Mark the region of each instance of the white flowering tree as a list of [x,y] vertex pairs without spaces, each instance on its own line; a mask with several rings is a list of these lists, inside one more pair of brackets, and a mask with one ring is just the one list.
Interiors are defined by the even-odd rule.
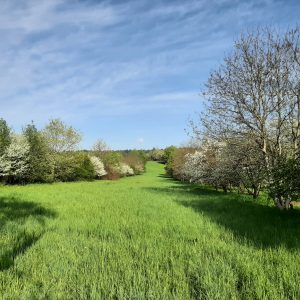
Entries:
[[205,155],[201,152],[197,151],[193,153],[189,153],[185,155],[185,163],[184,163],[182,172],[184,179],[185,179],[191,182],[202,182],[205,174],[205,167],[206,159]]
[[29,155],[30,147],[28,143],[23,136],[14,136],[11,143],[8,147],[4,153],[0,158],[0,176],[4,178],[9,182],[13,182],[18,181],[25,177],[29,169]]
[[91,162],[93,166],[97,177],[101,178],[102,177],[106,175],[107,173],[106,171],[103,163],[99,158],[95,156],[91,156],[90,159]]

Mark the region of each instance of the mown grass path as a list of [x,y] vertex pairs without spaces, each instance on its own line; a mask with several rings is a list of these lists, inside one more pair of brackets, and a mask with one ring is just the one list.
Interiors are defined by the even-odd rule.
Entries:
[[300,294],[300,254],[300,216],[298,212],[282,213],[271,207],[250,201],[247,196],[227,195],[210,190],[174,181],[163,176],[163,165],[148,162],[146,174],[113,182],[104,181],[54,184],[50,185],[33,185],[21,187],[0,187],[0,294],[3,299],[279,299],[300,299]]

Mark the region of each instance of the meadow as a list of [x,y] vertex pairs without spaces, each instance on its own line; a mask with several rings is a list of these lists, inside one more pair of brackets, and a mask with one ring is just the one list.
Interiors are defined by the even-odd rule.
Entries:
[[179,182],[164,176],[163,165],[149,161],[146,174],[114,181],[105,181],[40,184],[21,186],[4,186],[0,188],[0,294],[2,299],[300,299],[300,254],[300,210],[280,211],[261,200],[253,201],[249,196],[232,193],[225,194],[211,189]]

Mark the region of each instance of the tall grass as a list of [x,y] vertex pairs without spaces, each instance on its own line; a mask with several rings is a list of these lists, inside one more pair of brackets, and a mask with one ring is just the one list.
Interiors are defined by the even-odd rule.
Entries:
[[203,188],[174,181],[163,176],[163,165],[148,162],[146,174],[113,182],[105,181],[7,187],[0,187],[0,295],[5,299],[281,299],[300,299],[299,278],[300,248],[300,214],[296,211],[284,213],[260,202],[254,202],[247,197],[234,194],[227,195]]

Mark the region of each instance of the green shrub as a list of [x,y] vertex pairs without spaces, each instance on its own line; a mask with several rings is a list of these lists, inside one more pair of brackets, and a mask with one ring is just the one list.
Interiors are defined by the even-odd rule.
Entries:
[[102,153],[101,158],[104,165],[105,169],[107,173],[105,177],[104,176],[105,179],[114,180],[115,180],[121,177],[119,176],[121,175],[119,170],[121,163],[122,159],[122,155],[118,152],[114,151],[106,151]]
[[171,159],[171,157],[176,150],[177,148],[174,146],[170,146],[164,149],[164,153],[161,159],[162,162],[166,164],[168,163],[169,159]]
[[52,157],[50,154],[50,150],[46,141],[43,135],[37,129],[34,124],[28,124],[23,131],[23,134],[29,146],[29,167],[24,180],[31,183],[38,182],[52,182],[54,179],[54,167]]
[[291,201],[295,201],[299,200],[300,196],[300,158],[285,158],[281,157],[275,164],[274,168],[272,170],[272,179],[269,185],[269,195],[271,199],[274,199],[275,205],[282,209],[288,209]]
[[11,131],[7,124],[7,122],[3,119],[1,117],[0,122],[0,156],[2,156],[5,152],[5,151],[9,146],[11,142],[12,137],[11,136]]
[[188,148],[178,148],[173,151],[172,151],[169,156],[167,163],[165,166],[166,173],[167,175],[175,178],[181,180],[183,180],[183,169],[186,160],[185,159],[185,155],[189,153],[194,153],[196,149]]
[[79,152],[66,152],[64,153],[57,153],[55,156],[55,166],[54,175],[56,181],[68,181],[89,180],[93,180],[96,176],[94,168],[92,163],[87,153]]

